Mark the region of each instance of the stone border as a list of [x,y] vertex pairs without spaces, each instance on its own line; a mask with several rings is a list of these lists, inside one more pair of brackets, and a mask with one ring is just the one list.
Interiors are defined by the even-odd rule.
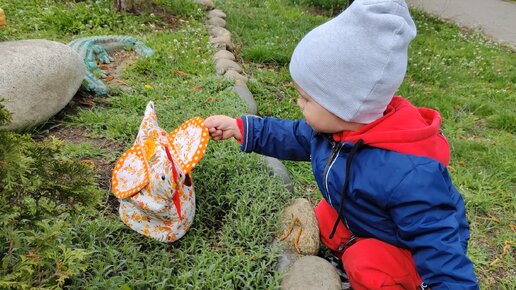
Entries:
[[[247,86],[248,78],[246,77],[241,65],[236,62],[236,58],[233,52],[234,46],[232,42],[231,34],[226,28],[226,15],[221,9],[215,9],[215,6],[211,0],[194,0],[198,3],[204,6],[207,11],[206,13],[207,17],[206,23],[209,36],[209,42],[214,46],[217,51],[213,57],[216,73],[223,76],[227,79],[234,82],[234,86],[227,89],[234,92],[248,105],[248,114],[255,115],[258,113],[256,102]],[[270,169],[273,175],[279,176],[282,181],[291,193],[294,189],[288,171],[281,161],[273,157],[261,156]]]

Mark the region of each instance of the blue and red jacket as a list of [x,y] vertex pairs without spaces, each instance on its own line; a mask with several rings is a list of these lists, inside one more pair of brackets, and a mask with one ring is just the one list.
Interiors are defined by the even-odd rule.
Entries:
[[446,167],[450,157],[449,145],[440,132],[441,117],[437,111],[424,108],[417,108],[401,97],[394,97],[382,118],[355,131],[347,131],[332,135],[317,133],[303,120],[291,121],[268,117],[264,118],[245,116],[237,120],[242,131],[241,150],[245,152],[254,152],[284,160],[311,161],[313,173],[324,199],[339,212],[342,221],[356,237],[375,238],[411,251],[418,272],[426,284],[433,289],[479,289],[471,262],[466,255],[469,236],[469,226],[462,197],[453,184]]

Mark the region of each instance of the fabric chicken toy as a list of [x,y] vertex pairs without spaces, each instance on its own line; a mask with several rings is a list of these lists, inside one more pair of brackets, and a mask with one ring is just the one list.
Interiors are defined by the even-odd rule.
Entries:
[[112,190],[120,202],[119,214],[123,222],[132,229],[144,235],[160,241],[169,242],[175,241],[182,237],[192,224],[195,213],[195,199],[194,188],[190,173],[193,168],[201,159],[205,151],[209,138],[208,130],[203,124],[204,120],[199,117],[192,118],[169,134],[158,126],[153,102],[149,102],[134,145],[121,156],[115,166],[112,176]]
[[5,14],[2,8],[0,8],[0,29],[4,27],[5,25],[6,17],[5,19]]

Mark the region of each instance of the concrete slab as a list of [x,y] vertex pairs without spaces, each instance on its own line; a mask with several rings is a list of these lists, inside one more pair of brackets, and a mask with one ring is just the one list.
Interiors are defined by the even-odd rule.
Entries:
[[410,6],[419,8],[431,14],[438,15],[441,19],[455,22],[459,25],[475,29],[479,29],[487,35],[495,40],[506,43],[516,49],[516,3],[509,0],[405,0]]

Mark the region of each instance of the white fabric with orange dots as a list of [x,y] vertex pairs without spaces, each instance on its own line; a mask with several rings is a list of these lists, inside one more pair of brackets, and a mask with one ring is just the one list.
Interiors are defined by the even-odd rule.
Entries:
[[158,126],[153,102],[149,102],[134,145],[121,156],[114,168],[112,178],[112,189],[115,195],[120,201],[119,213],[123,222],[137,232],[161,241],[172,242],[182,237],[192,224],[195,214],[195,196],[193,184],[190,177],[190,172],[203,156],[209,139],[208,129],[204,127],[202,118],[196,117],[189,120],[169,134]]

